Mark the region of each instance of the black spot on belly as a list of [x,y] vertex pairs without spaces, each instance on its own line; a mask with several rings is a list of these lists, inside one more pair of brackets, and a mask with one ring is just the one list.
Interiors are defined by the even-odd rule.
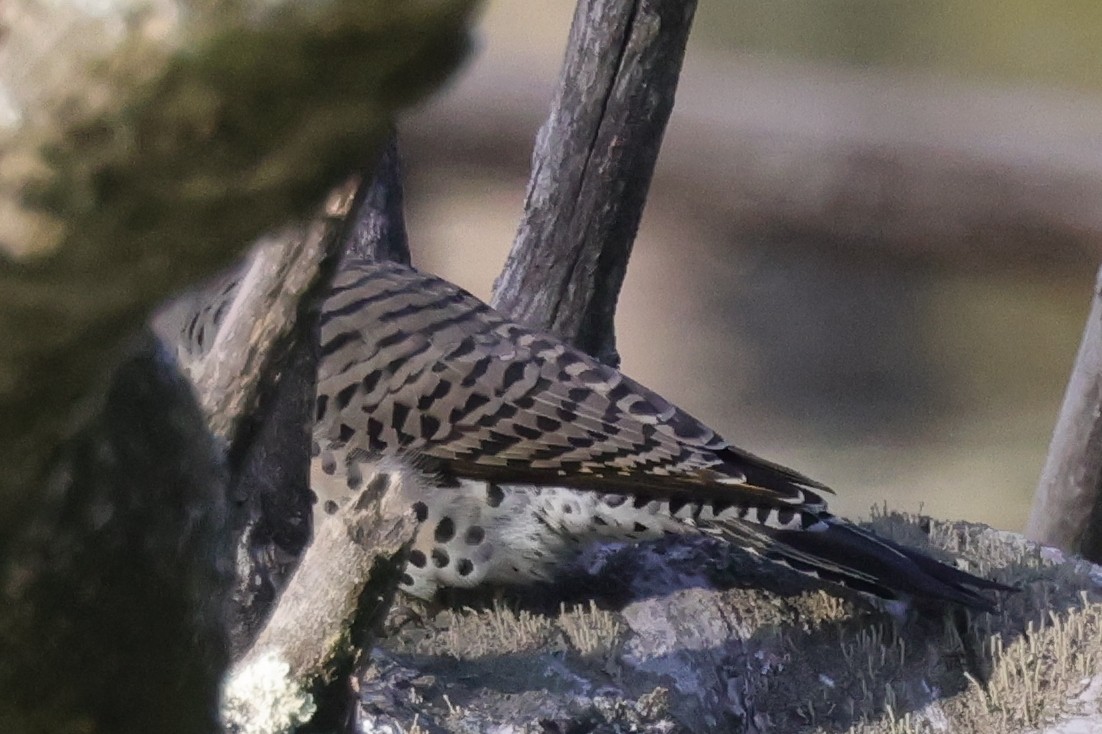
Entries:
[[331,515],[335,514],[337,512],[338,506],[336,502],[332,500],[327,500],[324,505],[324,510],[326,514]]
[[413,504],[413,511],[418,522],[422,522],[428,517],[428,510],[427,505],[423,502],[419,501]]
[[368,484],[367,491],[375,495],[381,494],[383,492],[388,488],[390,480],[390,475],[385,472],[381,472],[374,475]]
[[636,521],[634,524],[633,529],[634,532],[644,532],[648,530],[648,527],[640,522]]
[[478,545],[485,539],[485,532],[483,528],[479,526],[472,526],[466,531],[465,540],[469,545]]
[[466,577],[472,573],[474,569],[474,565],[470,559],[463,558],[458,561],[457,570],[460,576]]
[[415,582],[412,576],[407,573],[403,573],[400,579],[400,583],[404,586],[413,586]]
[[444,516],[438,523],[434,532],[434,537],[437,543],[445,543],[452,539],[455,534],[455,523],[450,517]]
[[418,568],[424,568],[427,562],[424,552],[420,550],[412,550],[409,555],[409,563]]
[[434,548],[431,553],[431,557],[434,565],[438,568],[444,568],[449,564],[450,560],[449,556],[446,551],[441,548]]
[[487,501],[489,506],[493,508],[500,506],[504,499],[504,490],[496,484],[491,483],[487,485]]
[[352,464],[347,467],[347,485],[350,490],[354,491],[359,489],[363,483],[363,476],[358,465]]

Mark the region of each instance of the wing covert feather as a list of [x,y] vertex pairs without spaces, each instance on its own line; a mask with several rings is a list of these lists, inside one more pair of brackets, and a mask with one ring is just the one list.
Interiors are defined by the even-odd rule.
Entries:
[[575,486],[603,491],[630,491],[659,496],[687,492],[723,500],[816,507],[825,505],[813,490],[827,488],[793,471],[765,461],[734,448],[699,421],[641,385],[552,336],[515,324],[458,287],[397,264],[353,263],[339,275],[322,310],[317,430],[326,440],[356,444],[353,448],[379,453],[413,452],[439,463],[441,471],[458,477]]

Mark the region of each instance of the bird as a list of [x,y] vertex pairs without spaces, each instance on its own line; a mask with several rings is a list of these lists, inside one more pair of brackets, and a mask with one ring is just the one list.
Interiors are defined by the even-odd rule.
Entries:
[[[988,592],[1013,588],[964,571],[830,514],[824,495],[833,491],[820,482],[730,444],[708,426],[649,389],[553,335],[519,324],[456,285],[400,263],[353,259],[344,261],[321,306],[310,476],[315,528],[355,498],[381,465],[398,461],[422,479],[401,484],[402,498],[419,522],[399,584],[402,591],[429,601],[441,590],[526,585],[561,580],[586,548],[599,541],[644,541],[671,535],[706,535],[888,606],[946,603],[988,612],[998,609]],[[237,282],[231,278],[215,284],[216,297],[185,321],[179,352],[194,358],[213,337]]]

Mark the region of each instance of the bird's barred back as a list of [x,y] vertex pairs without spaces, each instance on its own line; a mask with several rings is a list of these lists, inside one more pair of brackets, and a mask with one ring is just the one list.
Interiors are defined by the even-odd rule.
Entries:
[[[975,588],[1003,588],[876,537],[830,515],[819,492],[829,490],[807,477],[731,446],[708,427],[653,392],[550,335],[519,326],[458,287],[398,264],[355,262],[344,264],[322,309],[311,487],[317,496],[317,523],[354,495],[382,462],[398,459],[422,473],[425,481],[408,483],[406,499],[422,521],[402,585],[408,591],[427,598],[440,586],[473,586],[484,583],[521,583],[555,578],[592,539],[653,539],[667,533],[707,533],[802,571],[886,599],[921,595],[989,609],[991,603]],[[210,307],[187,327],[192,350],[201,348],[233,293],[225,283]]]
[[338,277],[321,317],[321,355],[317,400],[317,435],[332,444],[373,453],[412,452],[435,459],[461,475],[508,481],[558,482],[589,489],[626,490],[662,496],[677,492],[725,500],[751,494],[763,504],[823,508],[822,499],[811,489],[820,485],[797,473],[763,461],[731,447],[706,426],[641,385],[552,337],[515,324],[466,292],[446,282],[395,264],[350,267]]

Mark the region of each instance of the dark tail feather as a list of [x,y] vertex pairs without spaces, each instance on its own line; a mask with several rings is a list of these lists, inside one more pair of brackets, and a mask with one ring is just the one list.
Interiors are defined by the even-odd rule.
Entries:
[[1018,592],[1020,588],[989,580],[960,570],[915,550],[886,539],[873,536],[877,541],[894,549],[908,557],[927,574],[936,578],[943,583],[959,588],[963,586],[1002,592]]
[[961,571],[922,553],[883,539],[843,521],[827,516],[817,529],[800,530],[780,529],[727,521],[714,529],[733,542],[749,546],[769,559],[784,563],[797,570],[869,595],[892,601],[913,597],[929,600],[951,602],[987,612],[994,612],[998,609],[991,599],[978,593],[976,589],[1011,591],[1015,589]]

